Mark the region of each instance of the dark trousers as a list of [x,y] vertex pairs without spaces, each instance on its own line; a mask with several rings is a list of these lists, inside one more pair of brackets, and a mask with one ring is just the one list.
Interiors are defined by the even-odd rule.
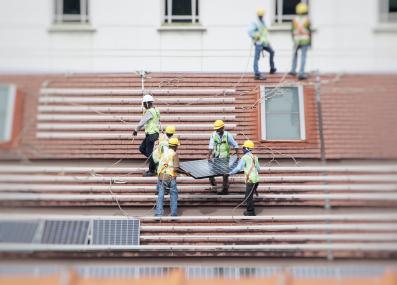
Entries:
[[[229,186],[228,179],[229,181],[229,176],[227,175],[223,175],[223,186],[222,190],[225,192],[228,192]],[[215,177],[210,177],[209,180],[211,185],[214,186],[216,185]]]
[[247,210],[248,213],[255,213],[254,202],[253,196],[255,193],[259,184],[260,183],[247,183],[246,186],[245,198],[246,202]]
[[156,171],[156,165],[154,161],[153,160],[152,155],[155,142],[159,137],[159,133],[155,133],[153,134],[146,134],[146,135],[139,148],[139,151],[144,155],[149,158],[149,171],[155,173]]

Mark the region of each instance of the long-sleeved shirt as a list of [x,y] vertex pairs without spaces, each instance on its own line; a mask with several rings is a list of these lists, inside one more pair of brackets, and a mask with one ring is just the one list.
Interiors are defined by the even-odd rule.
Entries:
[[[214,138],[215,136],[219,137],[219,138],[221,142],[224,135],[225,137],[226,133],[225,131],[222,136],[221,138],[217,132],[213,132],[213,133],[210,138],[209,147],[209,149],[214,149]],[[232,146],[235,149],[239,148],[238,147],[238,145],[236,141],[234,140],[233,136],[229,133],[227,133],[227,139],[228,144]]]
[[[243,171],[243,170],[245,166],[245,160],[241,159],[240,159],[238,164],[233,170],[229,172],[229,175],[232,175],[240,172]],[[261,165],[257,164],[255,166],[258,172],[260,171],[260,166]],[[252,153],[250,152],[249,152],[244,155],[246,155]],[[255,162],[256,161],[252,162],[255,163]]]
[[137,132],[138,131],[152,118],[152,113],[147,111],[141,119],[136,128]]

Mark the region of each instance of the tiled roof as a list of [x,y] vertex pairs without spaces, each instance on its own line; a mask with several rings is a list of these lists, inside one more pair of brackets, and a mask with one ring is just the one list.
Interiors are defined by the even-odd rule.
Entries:
[[[18,148],[5,151],[0,149],[0,159],[26,158],[30,159],[129,158],[143,158],[137,149],[141,140],[140,136],[131,143],[131,131],[141,117],[140,102],[140,78],[135,74],[82,74],[80,75],[34,75],[0,76],[0,82],[15,83],[26,95],[23,121],[24,125]],[[256,153],[262,158],[284,158],[292,156],[296,158],[320,158],[320,147],[315,92],[313,81],[305,81],[305,114],[307,138],[305,142],[260,142],[258,123],[259,108],[251,108],[259,98],[259,84],[276,84],[283,80],[283,84],[294,83],[292,79],[281,75],[270,76],[265,82],[254,81],[250,75],[231,74],[153,73],[145,81],[145,87],[152,90],[162,113],[163,124],[172,123],[176,125],[182,141],[180,153],[182,159],[193,158],[203,158],[207,152],[208,139],[213,121],[218,118],[225,119],[228,129],[233,133],[240,145],[247,136],[256,142]],[[325,142],[325,150],[327,158],[397,158],[396,141],[396,129],[392,123],[397,121],[396,108],[397,100],[393,93],[397,88],[397,75],[346,75],[327,81],[328,75],[321,85],[321,93]]]

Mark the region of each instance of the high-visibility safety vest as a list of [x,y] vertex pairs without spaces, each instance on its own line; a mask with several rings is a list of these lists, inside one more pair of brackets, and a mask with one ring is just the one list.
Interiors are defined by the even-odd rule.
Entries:
[[242,161],[243,159],[245,163],[244,165],[244,169],[245,179],[246,183],[257,183],[259,180],[259,175],[256,166],[260,164],[259,163],[258,158],[251,153],[249,152],[242,157]]
[[161,134],[158,141],[156,141],[157,145],[155,145],[154,150],[152,154],[152,157],[155,163],[157,163],[160,161],[161,157],[163,154],[168,148],[168,143],[169,137],[165,134]]
[[150,112],[152,115],[151,119],[147,122],[146,123],[144,127],[145,128],[145,132],[146,134],[150,134],[159,133],[160,127],[160,112],[156,109],[153,107],[149,109],[148,109],[143,113],[146,114],[146,112]]
[[257,44],[263,44],[267,45],[269,44],[268,31],[268,30],[264,21],[260,21],[259,19],[255,22],[256,28],[256,29],[254,33],[253,34],[254,39],[258,39],[254,41]]
[[294,42],[297,45],[310,45],[311,40],[310,37],[310,29],[309,31],[310,26],[310,22],[308,17],[306,16],[297,16],[293,18],[292,25],[292,30]]
[[176,174],[173,163],[174,162],[174,158],[176,154],[174,150],[169,148],[163,153],[163,154],[160,159],[157,171],[157,173],[159,176],[163,174],[166,174],[171,176],[176,177]]
[[213,133],[214,139],[214,156],[217,158],[229,158],[230,156],[230,146],[228,140],[229,133],[225,131],[224,132],[222,138],[220,138],[218,134],[215,132]]

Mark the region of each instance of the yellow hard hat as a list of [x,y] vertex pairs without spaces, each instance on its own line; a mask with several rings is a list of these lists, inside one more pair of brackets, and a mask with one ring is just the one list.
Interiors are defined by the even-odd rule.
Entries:
[[264,16],[265,12],[265,9],[263,8],[258,8],[256,14],[257,12],[257,16]]
[[299,14],[304,14],[308,12],[308,5],[304,3],[299,3],[296,7],[296,13]]
[[250,149],[254,149],[254,142],[251,140],[245,140],[243,146],[244,147]]
[[180,144],[179,140],[177,139],[179,138],[170,138],[168,142],[168,145],[171,146],[179,146]]
[[214,123],[214,130],[220,129],[220,128],[224,127],[225,124],[224,123],[222,120],[216,120]]
[[174,134],[176,133],[176,129],[175,126],[171,125],[170,125],[166,127],[165,132],[168,134]]

